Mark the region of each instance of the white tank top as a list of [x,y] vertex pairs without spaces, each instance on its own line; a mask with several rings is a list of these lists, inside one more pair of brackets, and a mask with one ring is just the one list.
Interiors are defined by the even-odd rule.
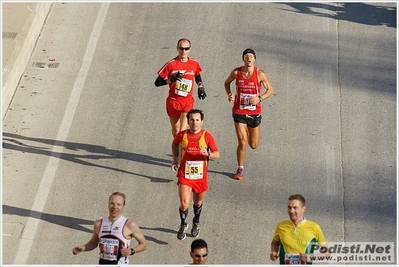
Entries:
[[129,257],[121,257],[120,249],[122,245],[125,247],[130,246],[131,238],[126,238],[123,234],[123,230],[125,226],[128,219],[122,215],[119,219],[112,223],[109,221],[108,217],[104,217],[101,221],[99,234],[98,235],[100,240],[99,245],[100,251],[99,255],[100,261],[104,261],[103,260],[116,262],[121,265],[129,264]]

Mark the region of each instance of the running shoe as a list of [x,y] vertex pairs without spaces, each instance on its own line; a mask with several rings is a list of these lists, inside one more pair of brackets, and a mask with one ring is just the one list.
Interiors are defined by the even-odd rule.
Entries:
[[191,236],[193,237],[197,237],[199,235],[200,231],[199,227],[199,223],[195,223],[194,218],[193,219],[193,226],[191,230]]
[[240,167],[237,169],[236,175],[235,173],[234,179],[241,180],[243,179],[243,171],[244,169]]
[[179,230],[177,234],[177,238],[180,240],[184,240],[186,238],[186,234],[185,232],[188,228],[189,225],[187,224],[181,224]]

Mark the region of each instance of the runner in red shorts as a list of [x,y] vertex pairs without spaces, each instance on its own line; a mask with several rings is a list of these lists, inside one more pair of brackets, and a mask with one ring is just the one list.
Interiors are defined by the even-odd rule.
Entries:
[[166,102],[166,108],[171,124],[173,137],[175,137],[178,132],[188,128],[186,118],[187,112],[193,109],[194,103],[193,93],[194,87],[194,82],[196,82],[198,87],[198,98],[202,100],[207,96],[204,87],[200,73],[202,70],[199,64],[195,59],[188,57],[188,55],[191,50],[191,43],[188,39],[184,38],[178,41],[177,46],[178,56],[168,61],[158,72],[158,76],[154,84],[157,87],[169,84],[169,93]]
[[[209,159],[216,159],[220,157],[217,145],[212,135],[208,132],[202,129],[204,115],[202,110],[194,109],[188,112],[187,117],[189,129],[179,132],[174,139],[172,143],[172,156],[173,154],[172,167],[172,171],[178,171],[178,190],[180,201],[180,206],[179,211],[181,220],[181,224],[177,236],[179,240],[184,240],[186,236],[185,232],[188,227],[187,218],[191,192],[193,192],[193,207],[194,211],[193,226],[191,232],[191,237],[197,237],[199,234],[199,221],[202,208],[202,204],[205,194],[205,192],[208,188],[207,176]],[[180,163],[178,163],[177,157],[179,146],[180,148]]]

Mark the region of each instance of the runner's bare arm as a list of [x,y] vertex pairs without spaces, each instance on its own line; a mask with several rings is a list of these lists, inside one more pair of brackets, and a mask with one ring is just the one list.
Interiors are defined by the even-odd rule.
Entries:
[[179,146],[174,144],[173,145],[173,141],[171,146],[172,152],[172,163],[171,165],[172,171],[177,171],[177,166],[178,164],[177,159],[177,155],[178,151],[177,150]]
[[135,252],[139,252],[143,251],[147,249],[147,244],[146,240],[139,227],[134,221],[130,220],[129,221],[127,226],[131,232],[131,236],[137,240],[138,244],[138,245],[133,248]]
[[261,84],[265,87],[266,91],[265,93],[260,96],[263,101],[269,97],[274,94],[274,89],[269,80],[267,76],[264,71],[259,69],[258,72],[258,78]]
[[271,243],[271,248],[270,259],[273,261],[277,260],[279,256],[279,253],[278,253],[280,242],[273,239]]
[[235,80],[237,76],[237,70],[233,70],[230,74],[228,78],[225,80],[224,85],[225,90],[228,96],[228,101],[230,102],[234,101],[234,99],[235,95],[231,92],[230,86],[231,82]]
[[96,248],[99,242],[98,233],[99,233],[100,223],[101,222],[100,220],[96,220],[94,223],[94,227],[93,234],[91,238],[86,244],[82,246],[78,246],[74,248],[73,249],[73,254],[75,255],[81,252],[86,251],[90,251]]

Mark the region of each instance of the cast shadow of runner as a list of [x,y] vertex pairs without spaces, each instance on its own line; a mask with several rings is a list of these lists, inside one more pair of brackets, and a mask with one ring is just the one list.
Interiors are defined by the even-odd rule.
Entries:
[[[4,132],[3,135],[3,149],[14,150],[32,154],[45,155],[51,157],[56,157],[78,164],[106,169],[124,173],[131,175],[135,175],[150,179],[153,182],[169,183],[174,180],[148,176],[144,174],[132,172],[113,167],[105,166],[89,162],[88,160],[111,159],[123,159],[151,165],[156,165],[170,168],[170,161],[165,159],[157,158],[147,155],[110,149],[103,146],[94,145],[71,142],[67,142],[48,139],[30,137]],[[90,154],[85,155],[79,155],[67,152],[64,150],[79,151],[85,151]],[[62,152],[56,152],[52,151],[52,146],[57,146],[63,148]],[[38,146],[27,145],[21,141],[37,142]],[[43,146],[43,144],[48,146],[50,147]]]
[[[50,214],[11,206],[7,205],[2,205],[3,215],[15,215],[23,217],[29,217],[34,218],[64,227],[92,234],[94,221],[90,220],[76,218],[68,216]],[[172,233],[176,232],[169,229],[157,227],[155,228],[145,227],[139,226],[143,230],[148,230],[165,232]],[[169,243],[157,239],[147,235],[144,235],[147,241],[151,241],[155,243],[163,245],[167,245]],[[90,228],[87,228],[82,225],[86,225]]]
[[91,229],[89,229],[81,225],[90,225],[92,229],[94,221],[76,218],[68,216],[50,214],[16,207],[6,205],[2,204],[3,214],[14,215],[25,217],[37,218],[36,219],[42,220],[68,228],[85,232],[91,233],[94,231]]
[[285,3],[283,4],[288,5],[295,9],[293,12],[318,16],[361,24],[375,26],[385,25],[388,27],[396,28],[396,7],[388,7],[374,3],[355,3],[339,3],[338,5],[326,3]]

